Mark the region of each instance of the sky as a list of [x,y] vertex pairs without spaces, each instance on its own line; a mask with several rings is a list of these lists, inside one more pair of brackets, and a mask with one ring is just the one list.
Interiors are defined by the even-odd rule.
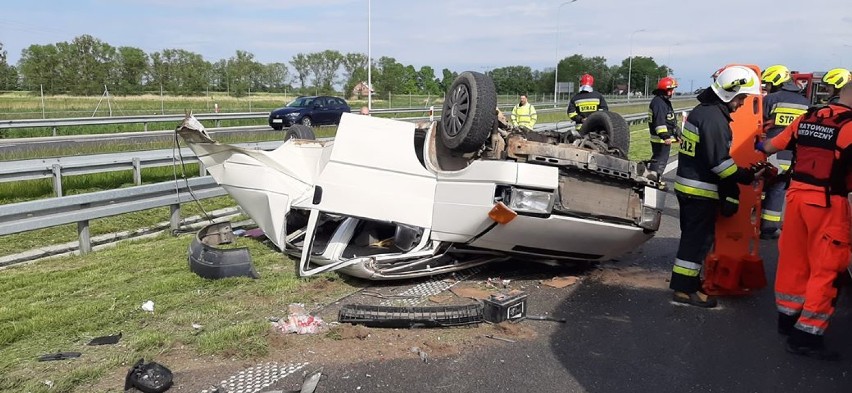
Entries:
[[261,63],[289,62],[295,54],[334,50],[368,54],[375,59],[386,55],[405,65],[433,67],[438,75],[444,67],[457,72],[469,70],[482,72],[504,66],[524,65],[536,70],[553,69],[558,59],[574,54],[605,57],[610,65],[619,63],[630,55],[653,57],[659,63],[670,65],[682,87],[707,87],[712,72],[729,63],[756,64],[762,68],[780,63],[799,71],[822,71],[841,66],[852,67],[852,0],[708,0],[537,0],[515,1],[491,0],[144,0],[6,0],[0,18],[0,37],[12,65],[18,62],[22,50],[31,45],[72,41],[76,37],[87,33],[115,47],[132,45],[150,53],[167,49],[183,49],[200,54],[210,62],[232,57],[238,49],[248,51]]

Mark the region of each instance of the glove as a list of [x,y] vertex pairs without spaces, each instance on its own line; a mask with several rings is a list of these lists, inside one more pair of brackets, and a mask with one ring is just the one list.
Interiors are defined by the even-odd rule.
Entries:
[[764,141],[759,139],[756,139],[755,145],[755,150],[756,150],[762,153],[766,154],[764,148]]

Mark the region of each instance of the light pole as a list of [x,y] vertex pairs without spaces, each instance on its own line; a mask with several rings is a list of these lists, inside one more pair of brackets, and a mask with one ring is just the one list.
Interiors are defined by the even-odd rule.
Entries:
[[373,92],[371,78],[371,14],[371,0],[368,0],[368,62],[367,66],[368,70],[368,82],[367,80],[368,88],[368,112],[372,113],[372,96]]
[[[667,62],[666,65],[668,69],[673,71],[672,66],[671,68],[672,49],[673,47],[678,46],[682,43],[678,42],[674,44],[669,46]],[[671,76],[671,73],[667,72],[667,76]]]
[[554,80],[554,104],[558,103],[557,102],[558,88],[558,77],[559,55],[558,56],[559,48],[559,13],[562,7],[569,4],[576,2],[578,0],[570,0],[572,1],[567,1],[560,4],[557,9],[556,30],[556,64]]
[[634,30],[630,35],[629,40],[630,44],[629,65],[627,91],[627,102],[630,103],[631,89],[632,64],[633,34],[646,31],[645,29]]

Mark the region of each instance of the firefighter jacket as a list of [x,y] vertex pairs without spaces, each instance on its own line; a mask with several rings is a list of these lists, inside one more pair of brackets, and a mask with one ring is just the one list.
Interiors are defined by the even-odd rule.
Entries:
[[841,104],[831,104],[827,106],[810,108],[803,116],[796,119],[776,137],[769,141],[774,148],[796,150],[796,161],[793,165],[789,190],[816,191],[809,203],[822,206],[830,206],[830,195],[846,196],[852,189],[852,108]]
[[592,113],[602,110],[608,110],[607,104],[603,95],[595,91],[588,92],[586,91],[581,91],[570,99],[567,109],[567,113],[569,118],[579,124],[581,124]]
[[777,136],[783,129],[793,123],[793,120],[806,112],[809,107],[809,100],[799,93],[800,89],[794,82],[788,82],[783,84],[780,90],[769,94],[764,98],[763,107],[766,135],[770,138]]
[[529,103],[522,106],[518,104],[516,104],[512,111],[511,117],[512,125],[515,126],[524,126],[532,129],[537,121],[537,114],[535,109],[533,105]]
[[660,94],[656,94],[649,104],[649,110],[648,115],[649,121],[650,141],[653,143],[662,143],[666,140],[673,137],[677,137],[678,133],[676,118],[671,102],[667,96]]
[[733,135],[729,124],[732,120],[729,109],[725,103],[721,101],[711,89],[707,89],[698,96],[700,104],[692,110],[682,132],[682,139],[679,153],[677,174],[674,188],[678,192],[690,197],[713,199],[721,199],[723,203],[733,204],[734,213],[738,204],[739,188],[737,184],[750,184],[754,178],[754,171],[736,166],[729,152]]

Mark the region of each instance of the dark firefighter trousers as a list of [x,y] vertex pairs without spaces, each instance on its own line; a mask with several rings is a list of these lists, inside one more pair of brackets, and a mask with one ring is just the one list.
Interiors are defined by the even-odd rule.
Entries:
[[676,291],[688,293],[698,292],[701,288],[701,280],[700,273],[703,262],[713,246],[715,239],[715,227],[719,206],[718,200],[688,196],[676,191],[680,212],[680,223],[681,235],[669,287]]
[[670,156],[671,146],[664,143],[659,143],[651,142],[652,153],[651,160],[649,164],[649,169],[658,173],[660,181],[661,180]]

